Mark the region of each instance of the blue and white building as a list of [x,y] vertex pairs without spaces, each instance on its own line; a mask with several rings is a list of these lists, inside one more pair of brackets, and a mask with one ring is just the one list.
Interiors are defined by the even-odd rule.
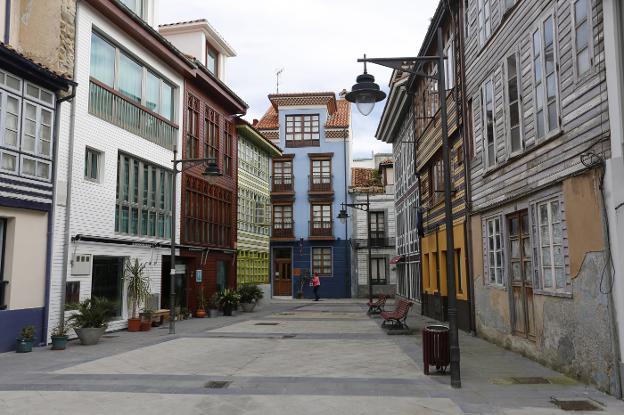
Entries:
[[321,293],[323,297],[340,298],[349,297],[351,292],[350,257],[350,226],[339,222],[336,218],[343,202],[349,202],[347,185],[350,181],[351,126],[350,103],[331,92],[313,92],[305,93],[269,94],[271,106],[255,127],[283,150],[283,156],[273,157],[271,173],[272,232],[271,239],[271,280],[273,296],[297,296],[301,291],[306,298],[312,297],[312,289],[304,278],[318,272],[321,282]]

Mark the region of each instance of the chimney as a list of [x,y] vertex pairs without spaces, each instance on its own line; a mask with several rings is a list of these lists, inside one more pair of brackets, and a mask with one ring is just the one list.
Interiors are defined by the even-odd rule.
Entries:
[[256,127],[257,123],[258,125],[259,120],[257,119],[253,119],[252,124],[253,127]]

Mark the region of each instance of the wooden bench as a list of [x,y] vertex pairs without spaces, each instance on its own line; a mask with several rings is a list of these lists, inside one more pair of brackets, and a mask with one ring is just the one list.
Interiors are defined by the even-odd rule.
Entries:
[[[163,324],[163,322],[169,319],[170,310],[168,309],[158,309],[160,310],[155,310],[151,312],[151,321],[153,326],[159,326]],[[146,318],[146,317],[145,313],[141,313],[141,318]]]
[[393,328],[408,328],[406,321],[408,313],[413,304],[413,302],[400,298],[397,302],[394,310],[390,311],[382,311],[379,315],[385,320],[381,323],[383,328],[389,321],[391,323]]
[[380,293],[378,301],[370,301],[367,303],[368,309],[368,314],[378,314],[384,311],[384,308],[387,298],[385,295],[381,294]]

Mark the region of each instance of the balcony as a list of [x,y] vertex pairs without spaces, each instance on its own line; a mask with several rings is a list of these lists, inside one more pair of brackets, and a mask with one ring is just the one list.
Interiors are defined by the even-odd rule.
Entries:
[[309,232],[310,238],[333,238],[333,220],[327,220],[323,221],[309,221]]
[[308,176],[309,178],[309,193],[333,193],[333,176],[328,174],[324,175],[312,175]]
[[[371,240],[371,248],[391,248],[395,246],[395,238],[388,238],[382,235],[372,232],[370,242]],[[368,238],[362,239],[353,239],[355,249],[368,248]]]
[[290,193],[294,192],[294,175],[276,175],[272,177],[272,193]]
[[106,85],[92,78],[89,87],[89,113],[93,115],[167,149],[172,151],[176,140],[178,126],[166,119],[124,96]]
[[280,222],[274,222],[272,226],[272,238],[289,239],[294,239],[294,221],[289,221],[285,220]]

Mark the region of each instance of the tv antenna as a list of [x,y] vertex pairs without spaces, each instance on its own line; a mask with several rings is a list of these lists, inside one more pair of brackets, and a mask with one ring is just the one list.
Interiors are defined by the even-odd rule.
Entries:
[[280,68],[282,69],[276,69],[275,76],[276,74],[276,93],[279,93],[279,78],[282,73],[283,73],[284,69],[285,68]]

